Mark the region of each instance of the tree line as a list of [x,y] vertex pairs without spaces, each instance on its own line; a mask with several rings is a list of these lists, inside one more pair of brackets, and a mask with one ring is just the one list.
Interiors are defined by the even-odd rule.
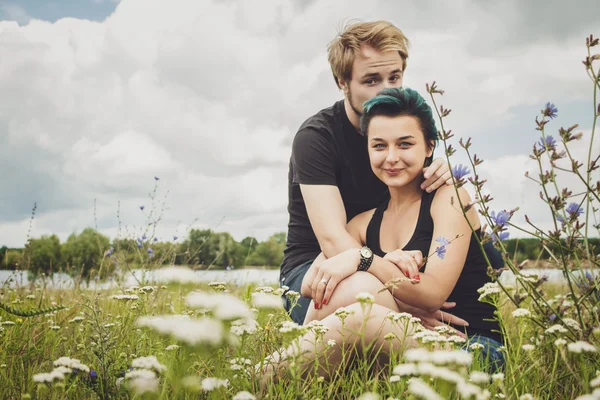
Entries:
[[[261,242],[252,237],[247,237],[238,243],[229,233],[206,230],[192,229],[184,240],[174,237],[172,241],[162,241],[148,233],[136,238],[116,238],[111,242],[109,238],[92,228],[87,228],[78,234],[72,233],[63,244],[56,235],[46,235],[29,240],[24,248],[14,248],[0,247],[0,269],[14,270],[18,269],[27,270],[34,276],[43,273],[49,275],[56,271],[66,272],[73,275],[80,275],[88,279],[95,276],[106,277],[119,268],[126,266],[130,268],[166,265],[187,265],[193,268],[212,268],[229,269],[247,266],[256,266],[276,268],[281,264],[286,241],[286,232],[279,232]],[[503,242],[509,256],[518,261],[539,259],[546,260],[551,257],[537,238],[510,239]],[[589,242],[595,249],[599,248],[600,238],[590,238]],[[555,251],[554,246],[549,246],[550,251]]]
[[187,237],[182,240],[176,237],[171,241],[163,241],[149,233],[144,234],[136,238],[116,238],[112,241],[106,236],[92,228],[86,228],[80,233],[72,233],[63,244],[56,235],[46,235],[28,240],[24,248],[8,248],[4,246],[0,248],[0,269],[13,270],[17,269],[26,270],[33,276],[43,273],[49,275],[55,272],[64,272],[74,275],[79,275],[87,279],[108,276],[118,269],[143,267],[148,268],[164,265],[187,265],[193,268],[231,269],[246,266],[278,267],[282,261],[286,240],[286,232],[277,233],[262,242],[253,237],[246,237],[239,243],[228,233],[209,230],[192,229]]

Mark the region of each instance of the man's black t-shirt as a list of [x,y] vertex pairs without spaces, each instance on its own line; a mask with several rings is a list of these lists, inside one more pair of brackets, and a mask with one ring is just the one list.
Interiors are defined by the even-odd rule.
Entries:
[[358,214],[377,207],[388,194],[387,186],[375,176],[371,169],[368,154],[367,141],[348,120],[344,107],[344,100],[337,102],[331,107],[322,110],[303,123],[296,135],[293,143],[288,175],[289,217],[287,241],[280,273],[284,275],[298,265],[315,258],[321,252],[320,247],[309,220],[299,185],[332,185],[338,187],[343,201],[348,222]]

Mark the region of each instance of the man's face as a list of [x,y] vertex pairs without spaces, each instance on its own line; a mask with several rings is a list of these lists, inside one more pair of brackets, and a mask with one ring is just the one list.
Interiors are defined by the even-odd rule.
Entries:
[[361,47],[362,55],[357,55],[353,63],[352,78],[349,82],[341,81],[342,86],[345,86],[345,91],[352,110],[360,117],[363,111],[363,103],[368,100],[374,97],[382,90],[386,88],[397,88],[402,87],[403,69],[403,61],[399,53],[393,50],[382,52],[376,50],[368,46],[364,45]]

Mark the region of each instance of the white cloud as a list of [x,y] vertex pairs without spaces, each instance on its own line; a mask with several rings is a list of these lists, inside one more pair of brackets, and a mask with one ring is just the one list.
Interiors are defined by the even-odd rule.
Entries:
[[[287,227],[287,169],[292,137],[302,121],[341,97],[333,81],[326,57],[326,47],[344,22],[354,17],[364,20],[387,18],[403,29],[413,43],[405,84],[420,90],[435,78],[445,90],[444,104],[454,110],[448,121],[454,131],[485,141],[485,124],[507,118],[509,110],[559,97],[565,105],[586,95],[580,61],[585,51],[580,31],[589,29],[587,24],[567,32],[561,25],[561,40],[543,40],[531,34],[518,41],[518,31],[548,32],[545,22],[520,20],[519,12],[530,14],[530,8],[514,1],[493,11],[468,0],[450,5],[352,1],[295,1],[273,0],[256,4],[239,1],[179,0],[171,2],[156,0],[124,0],[106,20],[99,22],[66,18],[53,23],[32,19],[25,27],[9,21],[0,22],[0,141],[0,169],[10,171],[7,185],[11,192],[0,196],[0,244],[20,246],[25,241],[28,211],[35,200],[40,204],[33,235],[55,232],[65,238],[71,231],[93,225],[93,205],[96,198],[99,228],[108,234],[116,235],[116,202],[121,201],[120,216],[124,225],[140,228],[144,221],[138,205],[147,204],[154,176],[160,176],[161,190],[169,192],[160,235],[169,237],[197,219],[194,226],[218,228],[233,233],[238,240],[248,235],[262,239]],[[486,165],[499,204],[517,199],[527,204],[529,193],[518,169],[527,159],[517,154],[500,159],[488,148]],[[505,172],[511,167],[510,180]]]

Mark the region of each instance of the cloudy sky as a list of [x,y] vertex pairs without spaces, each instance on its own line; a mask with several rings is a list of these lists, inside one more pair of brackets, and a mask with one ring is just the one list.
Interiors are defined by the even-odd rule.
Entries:
[[[348,20],[388,19],[402,29],[412,42],[405,85],[423,91],[426,82],[437,81],[446,92],[441,102],[453,111],[446,124],[459,137],[473,136],[473,151],[486,160],[480,170],[495,198],[493,209],[521,207],[516,219],[521,222],[526,214],[545,227],[549,216],[537,199],[539,189],[524,177],[525,170],[535,171],[528,155],[539,136],[533,120],[548,100],[556,103],[560,116],[547,127],[552,135],[559,127],[579,123],[582,131],[590,133],[592,122],[591,86],[580,61],[586,56],[585,36],[600,36],[600,5],[597,0],[571,2],[557,1],[434,1],[262,0],[258,3],[238,0],[48,0],[0,0],[0,245],[21,247],[26,240],[33,203],[38,203],[31,236],[56,232],[63,240],[71,233],[94,225],[111,237],[139,233],[153,208],[149,195],[157,182],[155,215],[161,216],[157,235],[163,240],[184,235],[190,226],[231,232],[237,240],[250,235],[262,240],[287,227],[287,172],[291,141],[301,121],[342,97],[331,76],[326,57],[326,45]],[[583,155],[584,143],[574,150]],[[465,162],[464,156],[457,154],[456,162]]]

